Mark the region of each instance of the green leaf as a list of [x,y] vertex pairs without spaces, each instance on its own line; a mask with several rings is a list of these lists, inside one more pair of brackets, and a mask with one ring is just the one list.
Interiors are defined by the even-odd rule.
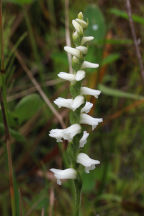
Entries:
[[[121,10],[115,8],[111,8],[113,9],[110,9],[110,13],[114,14],[115,15],[123,18],[128,19],[128,14],[125,12]],[[144,24],[144,18],[134,14],[132,16],[133,21],[138,22],[136,23]]]
[[103,199],[108,201],[112,201],[121,202],[122,200],[123,199],[119,196],[118,195],[105,193],[105,194],[100,195],[99,198],[99,199]]
[[103,94],[110,95],[108,96],[120,97],[132,99],[144,99],[144,97],[139,95],[134,94],[125,92],[120,90],[111,88],[101,84],[99,84],[99,90],[101,90]]
[[[16,141],[23,142],[23,143],[26,142],[25,137],[22,135],[17,131],[10,128],[10,133],[12,137],[16,139]],[[1,122],[0,124],[0,128],[1,134],[3,134],[4,136],[5,131],[4,126]]]
[[112,53],[114,54],[111,54],[105,58],[104,58],[102,62],[102,66],[106,64],[109,64],[117,60],[118,58],[119,60],[120,54],[116,53]]
[[97,176],[97,173],[96,170],[92,171],[88,174],[87,173],[83,173],[82,177],[83,181],[83,187],[82,188],[83,192],[89,192],[91,191],[95,188]]
[[104,17],[100,9],[95,5],[92,5],[88,6],[88,7],[84,13],[85,18],[87,18],[89,23],[88,27],[86,31],[86,34],[89,35],[94,36],[95,40],[103,40],[105,38],[106,32],[106,26],[105,22]]
[[21,124],[24,121],[29,119],[35,114],[39,111],[43,104],[43,102],[39,95],[37,94],[33,94],[26,96],[22,99],[20,101],[17,105],[14,112],[15,118],[16,116]]
[[6,2],[14,3],[17,4],[21,5],[25,4],[29,4],[33,2],[35,0],[6,0]]

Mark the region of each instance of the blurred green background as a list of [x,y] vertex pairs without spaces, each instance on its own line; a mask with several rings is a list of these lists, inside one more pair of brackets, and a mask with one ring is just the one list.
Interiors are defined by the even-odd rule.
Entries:
[[[4,0],[3,5],[4,47],[6,74],[8,113],[11,136],[11,144],[14,170],[20,197],[19,201],[20,215],[27,216],[36,216],[40,215],[49,216],[71,216],[73,206],[70,180],[64,183],[60,188],[49,171],[50,167],[64,168],[62,157],[63,148],[59,148],[55,140],[47,135],[52,128],[61,128],[60,124],[36,89],[28,75],[28,73],[34,77],[51,102],[59,96],[70,97],[68,90],[68,83],[60,81],[57,77],[57,73],[61,71],[68,71],[68,61],[67,56],[63,49],[66,43],[65,34],[65,5],[68,1],[60,0]],[[127,14],[125,1],[117,0],[74,0],[69,2],[69,14],[70,34],[73,30],[71,22],[81,10],[84,14],[85,18],[89,20],[89,26],[85,33],[95,37],[88,51],[87,60],[101,64],[97,70],[87,70],[87,85],[92,88],[99,89],[103,92],[98,100],[87,98],[94,103],[94,108],[91,112],[92,116],[103,117],[104,121],[91,135],[85,148],[91,157],[101,161],[101,165],[89,174],[83,174],[83,188],[81,216],[135,216],[144,215],[144,99],[144,87],[132,37]],[[5,216],[11,215],[9,194],[8,175],[4,137],[4,129],[1,111],[0,113],[0,211],[0,215]],[[131,1],[134,24],[141,54],[144,60],[144,4],[143,0]],[[67,109],[60,109],[59,112],[67,126],[69,125]]]

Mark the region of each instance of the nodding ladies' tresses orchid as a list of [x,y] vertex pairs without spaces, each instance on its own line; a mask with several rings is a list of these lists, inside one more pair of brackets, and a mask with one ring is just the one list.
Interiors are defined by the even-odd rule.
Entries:
[[[100,123],[102,122],[102,118],[94,118],[88,114],[92,107],[94,105],[86,100],[85,95],[89,95],[98,98],[101,92],[97,90],[82,86],[82,81],[85,77],[86,73],[84,69],[89,68],[96,68],[100,65],[86,61],[85,62],[85,57],[88,51],[88,43],[95,38],[91,36],[84,36],[84,30],[87,28],[88,24],[83,18],[83,14],[80,12],[75,20],[71,21],[74,28],[73,39],[74,47],[65,46],[64,49],[66,52],[72,55],[72,65],[73,71],[71,74],[66,72],[61,72],[57,75],[62,79],[70,82],[70,88],[71,98],[67,99],[59,97],[53,102],[60,108],[62,107],[70,109],[70,124],[72,125],[64,129],[54,129],[50,131],[49,135],[54,138],[56,138],[57,142],[61,142],[65,140],[69,141],[67,155],[66,153],[69,163],[69,168],[64,170],[54,169],[55,168],[49,169],[53,172],[58,184],[61,184],[61,179],[77,179],[73,182],[75,183],[76,195],[77,196],[80,196],[81,192],[81,187],[82,183],[81,172],[79,172],[79,164],[83,165],[87,174],[91,170],[95,168],[95,166],[101,162],[92,159],[87,155],[85,153],[81,153],[81,149],[86,145],[89,134],[84,128],[83,124],[86,124],[92,126],[92,130]],[[79,215],[78,210],[75,215]],[[79,197],[75,199],[80,201]]]
[[86,154],[84,153],[79,153],[77,157],[77,163],[78,163],[84,166],[85,168],[85,172],[88,173],[90,172],[88,171],[95,169],[95,165],[101,164],[100,163],[100,161],[92,159]]
[[53,168],[49,170],[54,173],[54,177],[55,176],[57,180],[57,184],[61,185],[61,179],[75,179],[76,177],[76,173],[75,169],[71,168],[66,169],[64,170],[56,169]]

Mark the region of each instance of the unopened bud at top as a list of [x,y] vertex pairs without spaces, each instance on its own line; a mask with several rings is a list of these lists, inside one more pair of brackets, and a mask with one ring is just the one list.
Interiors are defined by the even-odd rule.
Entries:
[[79,12],[78,17],[78,19],[83,19],[83,13],[81,12]]

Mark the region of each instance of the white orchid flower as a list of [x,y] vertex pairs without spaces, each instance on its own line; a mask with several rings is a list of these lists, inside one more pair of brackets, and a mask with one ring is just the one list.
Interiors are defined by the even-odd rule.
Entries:
[[88,48],[84,46],[77,46],[76,49],[80,51],[82,54],[86,55],[88,50]]
[[69,127],[64,129],[52,129],[49,134],[50,137],[56,138],[57,142],[62,142],[62,139],[70,141],[72,141],[73,137],[81,132],[81,126],[78,124],[74,124]]
[[63,107],[71,109],[74,111],[81,106],[84,102],[84,97],[80,95],[76,97],[73,99],[65,99],[60,97],[55,100],[54,102],[59,108]]
[[84,130],[82,138],[80,139],[79,146],[80,148],[84,147],[85,143],[86,144],[88,136],[89,136],[89,134],[86,130],[85,132]]
[[98,68],[99,66],[99,64],[93,63],[86,61],[85,60],[82,64],[81,68],[83,69],[88,68]]
[[58,72],[58,77],[62,79],[70,81],[74,81],[75,79],[75,75],[73,74],[68,73],[64,72],[60,72],[59,74]]
[[78,19],[77,17],[76,21],[84,28],[86,28],[88,25],[88,23],[81,19]]
[[91,109],[93,106],[93,104],[89,102],[86,102],[85,106],[82,108],[81,113],[89,113]]
[[90,95],[96,97],[94,98],[98,98],[99,94],[100,96],[101,91],[93,89],[86,87],[81,87],[81,94],[84,95]]
[[88,171],[95,169],[95,166],[101,163],[100,162],[100,161],[92,159],[86,154],[84,153],[79,153],[77,157],[77,163],[78,163],[84,166],[85,168],[85,172],[88,173],[90,172]]
[[64,72],[60,72],[58,75],[59,78],[72,82],[73,81],[80,81],[85,78],[85,71],[81,70],[80,70],[75,73],[77,74],[72,74]]
[[86,36],[82,38],[81,44],[83,45],[88,42],[94,39],[94,37],[92,36]]
[[79,58],[80,58],[81,54],[80,56],[80,50],[79,50],[75,48],[73,48],[69,46],[66,46],[65,45],[64,50],[70,54]]
[[54,173],[54,177],[55,176],[57,180],[57,184],[61,185],[61,180],[64,179],[75,179],[77,174],[75,169],[71,168],[65,169],[63,170],[52,168],[49,170]]
[[92,130],[94,130],[98,124],[102,122],[104,120],[101,118],[94,118],[87,114],[82,113],[80,117],[80,123],[83,124],[87,124],[91,126],[92,126]]
[[72,23],[76,31],[81,34],[83,33],[83,29],[81,25],[75,20],[72,20]]

